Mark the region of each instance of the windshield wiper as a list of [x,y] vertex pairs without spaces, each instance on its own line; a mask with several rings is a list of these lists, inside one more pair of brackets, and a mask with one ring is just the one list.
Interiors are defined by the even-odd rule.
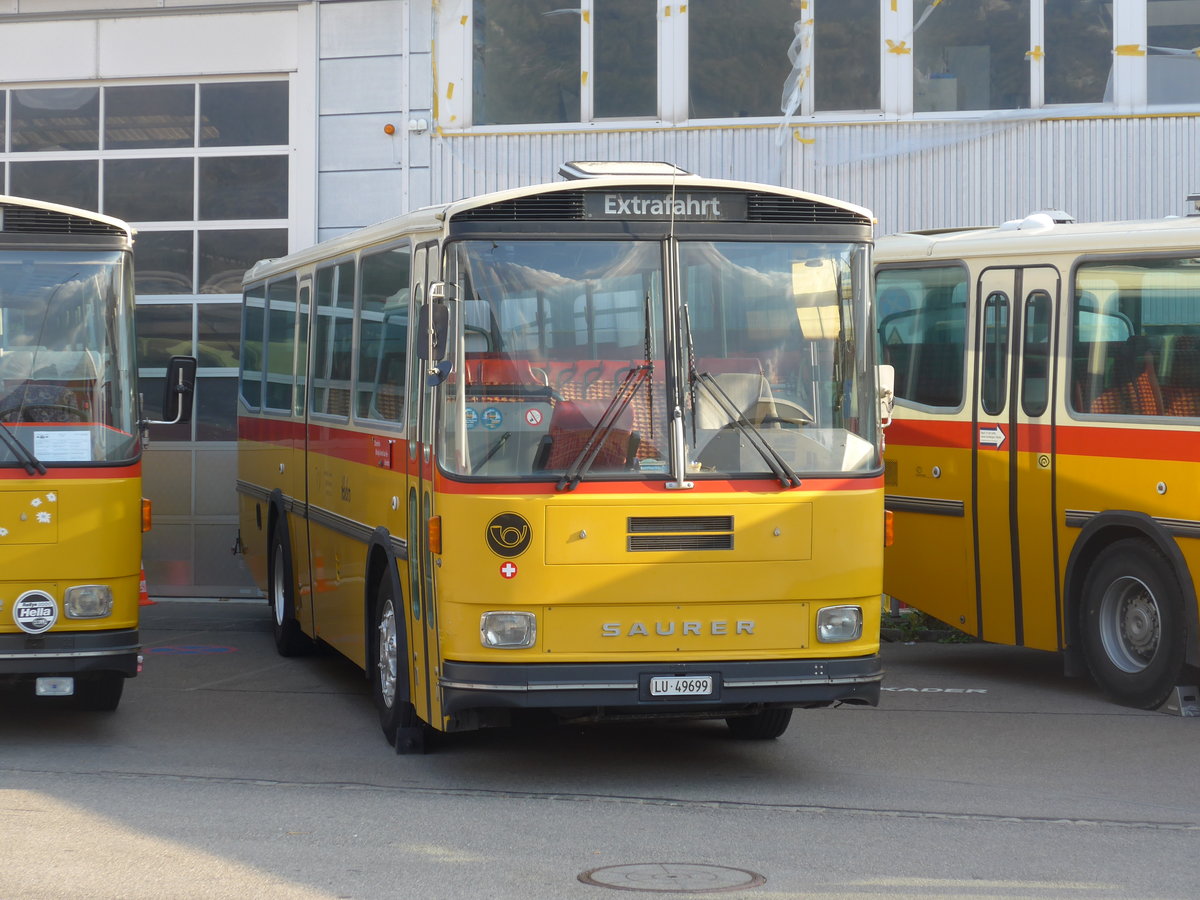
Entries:
[[746,419],[744,414],[721,387],[714,376],[706,372],[697,372],[693,366],[690,374],[692,385],[698,384],[704,387],[730,421],[758,452],[785,488],[801,486],[802,481],[786,460]]
[[6,423],[0,422],[0,440],[10,449],[17,461],[22,463],[28,475],[32,476],[36,474],[45,475],[47,471],[46,467],[31,450],[27,449],[15,435]]
[[641,385],[648,379],[652,369],[652,363],[646,363],[629,369],[582,448],[555,486],[557,490],[574,490],[601,450],[607,437]]

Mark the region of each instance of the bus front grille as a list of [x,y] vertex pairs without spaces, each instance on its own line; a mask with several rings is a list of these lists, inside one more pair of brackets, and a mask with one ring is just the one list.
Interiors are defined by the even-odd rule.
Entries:
[[672,516],[658,517],[636,516],[627,518],[627,550],[631,552],[661,552],[733,550],[733,516]]

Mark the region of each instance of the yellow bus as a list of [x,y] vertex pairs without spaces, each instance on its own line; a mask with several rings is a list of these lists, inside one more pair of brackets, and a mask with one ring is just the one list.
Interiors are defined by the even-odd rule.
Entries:
[[239,424],[240,540],[273,609],[276,644],[285,656],[322,641],[365,669],[385,732],[398,751],[419,751],[428,731],[451,732],[542,718],[573,722],[664,717],[720,718],[740,737],[771,738],[784,732],[794,708],[877,703],[881,676],[878,635],[884,516],[879,401],[871,335],[871,217],[862,209],[808,194],[740,182],[704,180],[667,165],[573,163],[560,182],[480,196],[418,211],[253,267],[245,277]]
[[[111,710],[119,705],[125,680],[139,672],[139,590],[143,531],[149,527],[150,509],[142,495],[140,422],[134,353],[132,230],[123,222],[96,213],[4,195],[0,199],[0,685],[34,690],[38,697],[70,697],[82,709]],[[167,378],[175,421],[189,417],[194,361],[175,360]]]
[[1176,686],[1195,684],[1192,668],[1200,661],[1196,581],[1200,563],[1200,217],[1080,225],[1046,212],[995,228],[885,236],[876,243],[878,336],[882,360],[895,367],[895,419],[887,432],[886,505],[896,516],[896,542],[885,552],[886,593],[986,641],[1064,652],[1068,674],[1088,672],[1112,698],[1129,705],[1153,709],[1168,699]]

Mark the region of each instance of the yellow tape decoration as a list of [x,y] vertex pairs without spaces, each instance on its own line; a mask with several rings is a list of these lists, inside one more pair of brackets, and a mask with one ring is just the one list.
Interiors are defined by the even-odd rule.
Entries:
[[1146,51],[1141,45],[1133,44],[1119,45],[1114,48],[1114,54],[1118,56],[1123,56],[1140,57],[1146,55]]
[[801,136],[798,130],[794,130],[793,135],[794,139],[802,144],[809,145],[813,145],[817,142],[815,138],[805,138]]
[[447,85],[446,96],[447,100],[452,99],[454,93],[455,85],[452,81]]
[[664,8],[664,18],[671,17],[671,9],[670,4]]
[[581,74],[581,85],[586,86],[588,79],[588,72],[584,70]]
[[1036,45],[1032,50],[1026,52],[1025,57],[1027,59],[1031,59],[1038,62],[1045,58],[1045,53],[1040,45]]
[[590,10],[584,10],[582,13],[583,22],[586,24],[590,24]]
[[886,43],[888,46],[888,52],[899,55],[911,54],[911,49],[906,46],[906,41],[902,41],[898,44],[887,38]]
[[891,0],[890,6],[891,12],[898,12],[898,0]]

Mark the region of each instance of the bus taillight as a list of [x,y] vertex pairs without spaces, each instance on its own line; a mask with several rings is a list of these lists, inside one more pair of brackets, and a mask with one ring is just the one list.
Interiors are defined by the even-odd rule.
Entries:
[[894,537],[894,514],[892,510],[885,510],[884,525],[884,546],[889,547],[893,545]]

